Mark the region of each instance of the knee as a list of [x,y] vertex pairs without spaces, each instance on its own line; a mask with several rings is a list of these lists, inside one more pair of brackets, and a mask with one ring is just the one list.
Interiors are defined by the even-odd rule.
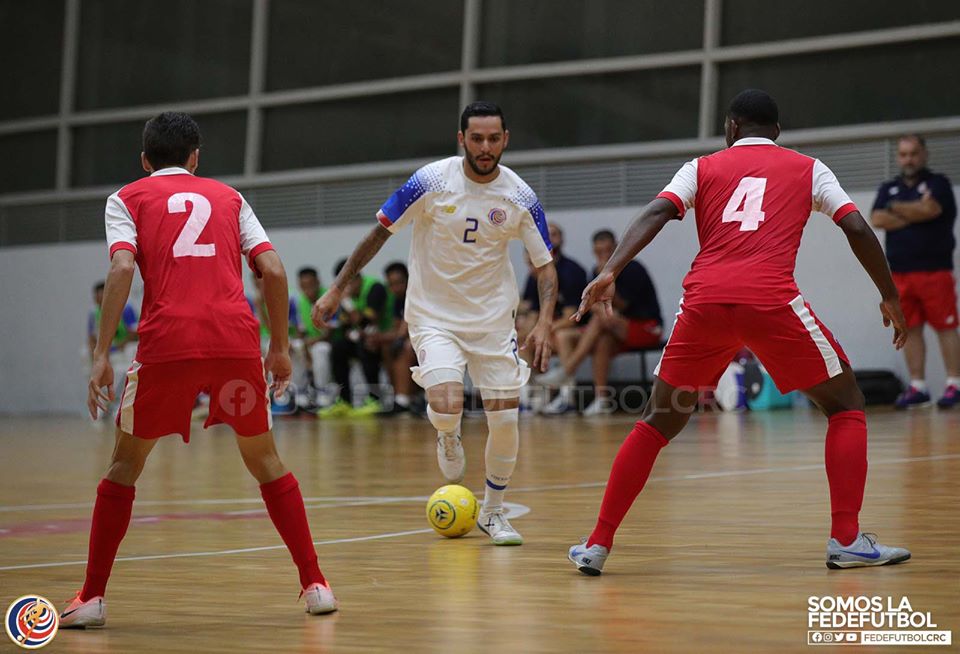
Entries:
[[[455,411],[448,411],[452,407],[446,406],[444,402],[431,402],[427,408],[427,412],[428,418],[433,426],[440,432],[454,432],[459,430],[459,426],[462,416],[462,407],[457,407]],[[435,404],[439,405],[435,409]]]
[[105,478],[115,483],[126,486],[134,486],[143,469],[145,461],[135,460],[126,460],[114,458],[105,476]]

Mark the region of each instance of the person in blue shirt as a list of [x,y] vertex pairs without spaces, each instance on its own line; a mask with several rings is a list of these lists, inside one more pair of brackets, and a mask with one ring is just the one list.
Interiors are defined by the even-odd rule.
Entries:
[[899,294],[908,329],[904,353],[910,377],[909,388],[896,399],[895,407],[901,409],[927,405],[932,400],[925,380],[926,345],[923,334],[924,325],[928,323],[937,335],[947,377],[945,390],[937,405],[942,408],[950,408],[960,404],[960,336],[957,331],[958,321],[956,282],[953,274],[954,226],[957,210],[950,179],[927,169],[927,146],[921,135],[904,135],[898,140],[897,159],[902,174],[880,185],[871,215],[872,225],[886,231],[886,254]]

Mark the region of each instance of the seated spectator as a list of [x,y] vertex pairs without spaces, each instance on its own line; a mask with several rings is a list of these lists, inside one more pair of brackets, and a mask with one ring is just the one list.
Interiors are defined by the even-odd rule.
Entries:
[[393,262],[385,268],[384,273],[388,290],[388,305],[390,305],[393,322],[390,328],[380,333],[382,352],[394,389],[394,406],[391,413],[396,414],[407,413],[414,409],[412,394],[415,388],[410,368],[417,365],[416,355],[410,342],[407,323],[404,319],[405,298],[409,276],[407,266],[401,262]]
[[[615,409],[607,382],[612,358],[622,351],[657,346],[662,340],[662,319],[655,289],[646,269],[637,261],[630,261],[616,281],[616,291],[613,303],[614,315],[609,317],[598,311],[594,313],[573,351],[567,357],[561,357],[561,365],[536,378],[539,383],[552,386],[573,386],[575,372],[582,361],[588,356],[592,356],[593,378],[596,395],[594,400],[583,412],[585,416],[613,413]],[[617,244],[614,234],[606,229],[594,233],[592,240],[597,264],[593,274],[602,269],[613,253]],[[567,404],[549,407],[551,413],[561,413],[572,408]]]
[[[374,389],[378,389],[381,364],[380,333],[389,330],[393,321],[388,304],[388,292],[380,281],[361,272],[352,279],[346,287],[338,315],[338,326],[332,338],[331,358],[333,378],[339,388],[339,396],[336,402],[319,413],[321,417],[376,415],[384,410]],[[367,385],[367,396],[361,407],[353,408],[353,390],[350,383],[350,366],[354,359],[359,360]],[[346,262],[344,258],[335,266],[334,276],[338,275]]]
[[[262,279],[253,274],[251,278],[253,282],[255,290],[255,295],[253,301],[254,313],[260,324],[261,348],[265,354],[269,343],[270,332],[269,327],[269,318],[263,297]],[[291,339],[297,338],[298,334],[298,318],[296,300],[292,296],[289,301],[288,318],[288,334]]]
[[324,292],[317,269],[310,267],[303,267],[298,272],[298,281],[299,291],[296,296],[298,339],[290,341],[294,357],[295,378],[300,388],[298,403],[307,411],[329,404],[327,393],[331,380],[331,345],[328,330],[315,327],[311,318],[311,311],[314,304]]

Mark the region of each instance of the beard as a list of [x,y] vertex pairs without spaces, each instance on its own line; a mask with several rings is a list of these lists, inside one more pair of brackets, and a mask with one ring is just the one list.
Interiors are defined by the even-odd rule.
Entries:
[[483,168],[476,158],[474,157],[465,149],[465,158],[469,166],[477,175],[484,176],[493,172],[499,163],[502,154],[499,156],[492,156],[492,163],[487,164],[487,168]]

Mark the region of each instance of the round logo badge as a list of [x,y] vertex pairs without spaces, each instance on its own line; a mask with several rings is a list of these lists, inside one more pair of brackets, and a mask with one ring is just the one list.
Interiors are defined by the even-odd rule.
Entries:
[[491,223],[496,226],[502,226],[506,221],[507,216],[504,210],[499,208],[495,208],[489,212],[488,217]]
[[23,649],[39,649],[50,643],[56,635],[59,625],[59,617],[56,609],[50,601],[38,595],[26,595],[15,600],[9,607],[5,615],[4,623],[7,634],[14,643]]
[[244,380],[231,380],[224,384],[220,390],[219,397],[220,406],[226,414],[236,417],[244,417],[250,414],[255,408],[259,396],[253,385]]

